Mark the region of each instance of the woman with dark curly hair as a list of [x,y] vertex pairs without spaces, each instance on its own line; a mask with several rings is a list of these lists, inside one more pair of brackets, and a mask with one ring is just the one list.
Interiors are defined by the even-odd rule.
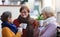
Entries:
[[2,23],[1,26],[2,24],[2,37],[21,37],[21,32],[19,31],[18,30],[14,24],[13,25],[12,21],[11,17],[12,18],[11,12],[7,11],[5,12],[1,15],[1,19]]

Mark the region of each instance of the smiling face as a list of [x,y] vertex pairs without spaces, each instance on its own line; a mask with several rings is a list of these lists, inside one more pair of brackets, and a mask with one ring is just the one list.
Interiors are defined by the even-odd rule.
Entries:
[[22,16],[20,17],[27,18],[29,14],[29,12],[25,9],[23,9],[20,14]]
[[30,12],[28,7],[26,6],[22,6],[20,9],[20,13],[21,17],[26,18],[29,16],[29,12]]

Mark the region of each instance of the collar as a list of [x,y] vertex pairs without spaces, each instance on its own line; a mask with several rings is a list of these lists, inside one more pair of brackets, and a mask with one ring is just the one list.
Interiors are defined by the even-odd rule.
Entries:
[[50,17],[45,20],[44,19],[44,23],[48,25],[49,23],[56,22],[56,18],[53,16],[51,17]]

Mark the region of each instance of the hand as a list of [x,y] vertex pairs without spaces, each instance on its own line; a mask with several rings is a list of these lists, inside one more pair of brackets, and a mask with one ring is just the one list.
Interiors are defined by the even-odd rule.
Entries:
[[18,32],[22,34],[23,34],[22,30],[24,29],[20,28],[22,27],[18,28]]
[[22,22],[19,26],[19,27],[23,29],[24,26]]

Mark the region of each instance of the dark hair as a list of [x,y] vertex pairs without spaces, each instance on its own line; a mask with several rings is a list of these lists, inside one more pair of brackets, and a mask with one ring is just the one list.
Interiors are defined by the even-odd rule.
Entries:
[[2,13],[4,14],[1,15],[1,20],[2,22],[7,21],[8,21],[8,17],[10,17],[11,19],[12,16],[10,11],[6,11]]
[[29,12],[28,13],[30,12],[29,8],[26,6],[21,6],[20,11],[19,9],[20,12],[25,9]]

